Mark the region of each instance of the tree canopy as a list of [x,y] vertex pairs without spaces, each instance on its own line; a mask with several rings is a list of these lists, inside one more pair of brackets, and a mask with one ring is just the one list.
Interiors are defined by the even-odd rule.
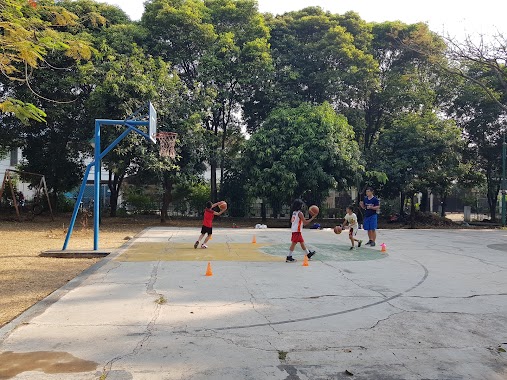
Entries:
[[45,117],[44,111],[31,104],[11,96],[11,88],[19,84],[24,84],[30,88],[30,80],[33,70],[40,69],[51,65],[48,59],[49,54],[58,51],[76,61],[90,59],[95,51],[86,35],[72,34],[58,29],[78,25],[79,19],[76,15],[50,0],[38,1],[35,6],[24,0],[2,0],[0,10],[0,46],[2,51],[0,55],[0,69],[4,77],[2,83],[2,95],[0,99],[0,111],[9,114],[13,114],[25,123],[29,120],[43,121]]
[[329,190],[337,187],[342,188],[354,183],[360,169],[360,154],[353,130],[344,117],[337,114],[328,103],[317,106],[304,103],[295,108],[282,108],[274,110],[260,129],[247,141],[243,153],[243,170],[247,173],[248,181],[254,195],[267,200],[275,207],[281,204],[289,204],[295,198],[301,197],[319,205],[327,195]]
[[[498,35],[488,44],[459,43],[437,35],[423,23],[406,24],[395,20],[369,24],[353,11],[337,15],[315,6],[279,15],[260,14],[255,0],[147,0],[141,22],[134,22],[117,7],[89,0],[40,0],[33,6],[25,0],[1,0],[0,15],[1,76],[0,119],[0,153],[5,153],[10,147],[19,146],[25,150],[23,168],[45,173],[54,194],[72,189],[83,172],[84,162],[91,154],[89,143],[95,118],[123,119],[151,99],[159,114],[159,130],[178,132],[176,160],[160,159],[155,148],[136,135],[128,136],[104,160],[112,196],[112,215],[124,178],[136,176],[160,188],[162,220],[171,202],[186,192],[202,195],[203,171],[210,170],[210,199],[265,199],[277,210],[299,196],[316,203],[323,202],[329,191],[377,183],[381,195],[391,197],[422,191],[445,196],[456,183],[477,183],[484,179],[493,216],[499,187],[498,162],[504,130],[506,96],[505,37]],[[122,133],[113,127],[103,130],[103,146]],[[469,172],[480,173],[473,180]]]

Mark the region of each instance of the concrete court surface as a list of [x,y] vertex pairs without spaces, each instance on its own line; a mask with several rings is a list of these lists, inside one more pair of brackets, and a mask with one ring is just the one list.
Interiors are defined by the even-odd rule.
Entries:
[[[199,230],[188,228],[151,228],[0,330],[0,379],[207,379],[372,379],[376,380],[423,379],[453,380],[460,379],[507,380],[507,232],[498,230],[380,230],[377,243],[387,243],[387,253],[380,253],[380,246],[350,252],[346,233],[338,236],[327,230],[305,230],[303,234],[309,246],[318,251],[308,267],[303,267],[300,247],[296,251],[297,263],[284,263],[290,237],[290,230],[216,229],[208,250],[192,248]],[[204,276],[208,260],[212,264],[213,277]],[[364,239],[367,233],[360,231],[359,236]]]

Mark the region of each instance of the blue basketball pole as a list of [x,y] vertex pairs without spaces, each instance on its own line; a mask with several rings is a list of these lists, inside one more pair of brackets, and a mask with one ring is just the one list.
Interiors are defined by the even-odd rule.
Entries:
[[95,122],[95,135],[94,137],[95,141],[94,154],[95,158],[94,179],[94,238],[93,249],[98,251],[99,237],[99,228],[100,202],[101,168],[101,160],[100,155],[101,155],[100,132],[100,123],[97,119]]
[[[100,191],[101,169],[101,159],[110,151],[123,139],[132,131],[137,133],[149,140],[153,140],[151,136],[135,127],[140,126],[148,126],[150,121],[125,120],[95,119],[94,145],[94,161],[88,165],[85,171],[84,178],[80,188],[69,226],[64,244],[62,250],[66,250],[73,230],[86,185],[87,180],[92,167],[94,167],[94,239],[93,250],[98,250],[99,241],[100,205]],[[123,125],[128,128],[119,136],[102,152],[100,142],[100,129],[101,125]]]

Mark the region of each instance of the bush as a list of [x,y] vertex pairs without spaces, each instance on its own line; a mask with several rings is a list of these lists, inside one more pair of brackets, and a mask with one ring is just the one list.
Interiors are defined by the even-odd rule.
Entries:
[[[57,201],[57,206],[56,211],[59,212],[69,212],[73,211],[75,203],[75,199],[70,199],[63,194],[58,194]],[[43,203],[47,203],[47,200],[46,202]],[[45,206],[47,209],[46,205]]]
[[190,211],[193,211],[198,213],[202,212],[206,202],[210,200],[210,189],[208,185],[201,183],[194,185],[191,189],[190,194],[187,198],[190,207]]
[[143,211],[149,209],[151,205],[151,200],[148,196],[141,194],[130,194],[126,197],[125,202],[127,208],[131,208],[135,211]]

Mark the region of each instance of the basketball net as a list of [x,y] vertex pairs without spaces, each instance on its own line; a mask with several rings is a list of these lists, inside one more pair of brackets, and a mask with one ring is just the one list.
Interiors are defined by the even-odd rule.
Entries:
[[161,157],[168,157],[172,159],[176,158],[175,145],[177,136],[177,133],[171,132],[160,132],[155,136],[160,145],[160,149],[159,153]]

